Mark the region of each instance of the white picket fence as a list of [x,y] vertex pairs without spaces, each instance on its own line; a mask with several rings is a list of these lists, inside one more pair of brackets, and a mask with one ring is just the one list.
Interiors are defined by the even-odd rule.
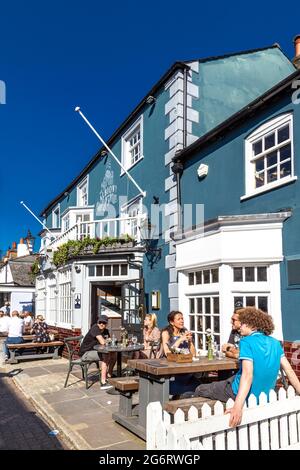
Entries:
[[[271,390],[268,403],[266,394],[261,393],[258,405],[255,396],[251,395],[248,401],[248,406],[245,406],[241,424],[235,428],[229,428],[229,414],[224,415],[224,405],[220,402],[216,402],[213,409],[207,404],[203,405],[200,418],[198,415],[198,411],[193,405],[189,410],[186,422],[184,412],[180,409],[176,410],[172,424],[171,415],[163,410],[159,402],[150,403],[147,408],[147,450],[161,449],[168,450],[191,449],[214,450],[249,450],[300,449],[300,396],[296,396],[293,388],[289,387],[287,392],[282,387],[277,393]],[[234,400],[228,400],[225,408],[231,408]]]

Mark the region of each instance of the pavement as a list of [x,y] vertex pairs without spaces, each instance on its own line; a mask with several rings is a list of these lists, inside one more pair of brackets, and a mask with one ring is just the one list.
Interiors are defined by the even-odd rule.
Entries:
[[[118,409],[119,395],[107,395],[106,391],[100,390],[97,369],[89,368],[89,387],[86,391],[84,380],[83,382],[80,367],[74,368],[69,378],[67,389],[63,387],[68,368],[68,361],[63,358],[58,360],[45,359],[30,361],[23,361],[17,364],[0,364],[0,378],[4,379],[8,386],[4,391],[0,380],[1,400],[1,406],[3,402],[3,395],[8,402],[12,389],[16,389],[21,402],[34,407],[42,422],[47,423],[42,433],[48,435],[49,430],[58,430],[61,440],[56,443],[63,448],[82,450],[144,450],[146,446],[145,442],[112,420],[112,413]],[[12,447],[1,447],[1,430],[2,414],[0,414],[0,449]],[[49,448],[45,438],[39,448]],[[26,433],[26,426],[22,426],[24,433]]]

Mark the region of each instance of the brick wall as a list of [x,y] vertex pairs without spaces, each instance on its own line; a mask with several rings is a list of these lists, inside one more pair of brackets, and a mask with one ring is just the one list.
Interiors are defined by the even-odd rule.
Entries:
[[[59,336],[58,340],[63,341],[65,340],[63,339],[69,337],[73,336],[77,336],[81,335],[81,328],[67,329],[55,326],[49,325],[49,329],[50,328],[57,331]],[[65,345],[62,352],[62,356],[68,358],[68,353],[66,348]],[[78,342],[78,346],[79,348],[79,344]],[[73,357],[76,358],[76,356]]]
[[286,356],[288,360],[291,364],[295,372],[299,379],[300,381],[300,344],[295,343],[291,342],[284,342],[284,351]]

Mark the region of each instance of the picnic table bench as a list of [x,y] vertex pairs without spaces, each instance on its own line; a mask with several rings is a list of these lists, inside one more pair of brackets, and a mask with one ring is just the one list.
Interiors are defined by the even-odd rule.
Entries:
[[168,401],[163,405],[163,409],[169,413],[170,415],[174,415],[178,409],[180,409],[184,412],[185,416],[185,419],[187,419],[189,409],[192,406],[196,407],[198,411],[200,411],[204,404],[208,404],[209,406],[213,407],[216,402],[216,400],[212,400],[204,397],[191,397],[193,398],[188,398]]
[[[57,359],[59,358],[58,354],[59,348],[65,344],[61,341],[53,341],[44,343],[32,342],[28,342],[16,344],[6,344],[10,352],[10,357],[7,363],[15,364],[22,360],[31,359],[50,358]],[[39,353],[35,351],[33,352],[32,350],[37,348],[40,349],[46,349],[46,353]],[[23,351],[21,355],[16,356],[16,352],[22,350],[27,350],[24,355]],[[51,352],[50,349],[54,349]]]
[[128,417],[133,416],[133,411],[134,407],[132,402],[132,398],[133,394],[139,390],[139,376],[132,376],[130,377],[109,378],[108,382],[112,385],[118,390],[120,394],[119,407],[119,413],[124,416]]

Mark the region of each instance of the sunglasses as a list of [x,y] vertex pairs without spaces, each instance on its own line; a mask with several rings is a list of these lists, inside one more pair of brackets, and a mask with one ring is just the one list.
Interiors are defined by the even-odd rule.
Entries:
[[104,322],[98,322],[98,324],[101,324],[106,325],[108,323]]

